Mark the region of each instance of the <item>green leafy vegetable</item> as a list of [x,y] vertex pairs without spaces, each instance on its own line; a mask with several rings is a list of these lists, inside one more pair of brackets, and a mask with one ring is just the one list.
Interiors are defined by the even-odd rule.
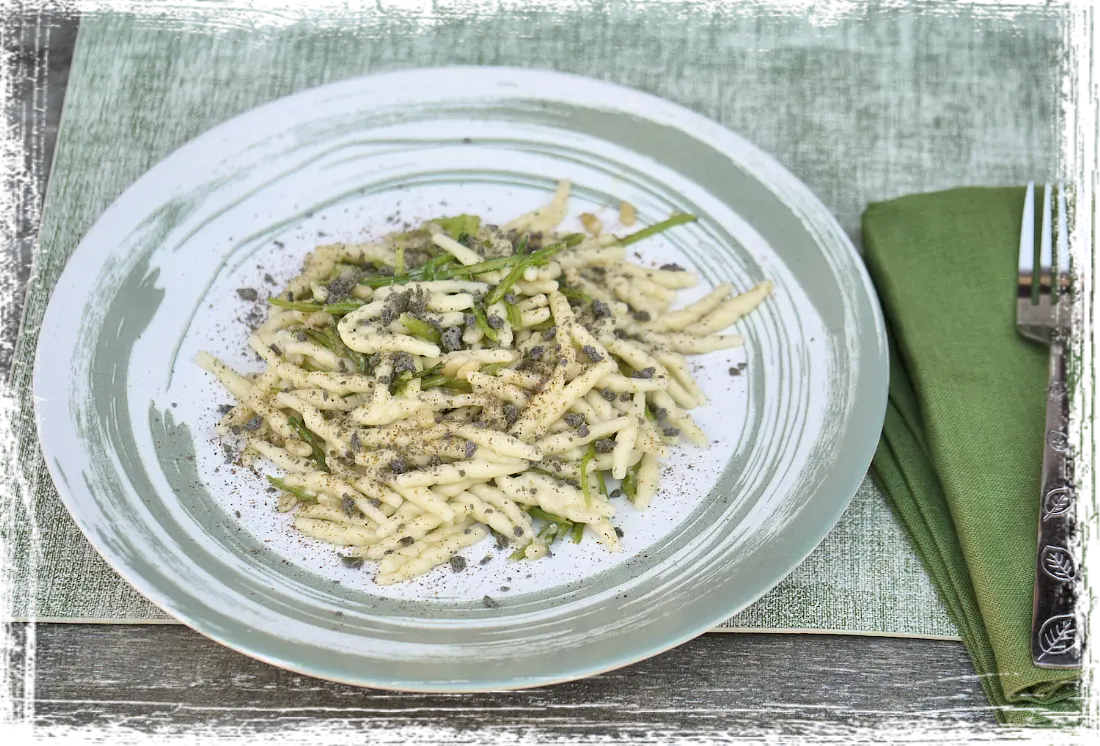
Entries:
[[571,234],[562,240],[530,254],[514,254],[506,259],[516,259],[510,272],[493,288],[486,294],[484,301],[486,305],[490,305],[503,299],[510,289],[522,276],[525,270],[529,267],[543,266],[548,263],[554,255],[565,249],[580,243],[583,239],[582,234]]
[[445,269],[449,265],[458,263],[453,255],[447,254],[441,254],[430,259],[425,263],[421,269],[421,277],[427,281],[434,281],[437,277],[437,273]]
[[308,312],[315,312],[323,309],[323,305],[315,302],[296,302],[277,297],[268,297],[269,304],[295,311]]
[[458,241],[462,234],[472,235],[476,234],[479,229],[481,222],[480,217],[463,214],[456,216],[435,218],[430,221],[439,225],[449,237]]
[[403,284],[419,277],[419,273],[414,275],[392,276],[364,276],[359,280],[359,284],[375,289],[386,286],[397,284]]
[[[390,389],[395,395],[402,393],[410,382],[417,378],[421,379],[421,389],[430,388],[448,384],[448,377],[439,374],[443,367],[442,362],[432,367],[419,371],[403,371],[394,377]],[[464,383],[455,379],[449,379],[456,384]],[[425,385],[429,380],[433,381],[433,386]],[[436,378],[440,379],[437,383]]]
[[492,363],[484,365],[480,368],[480,372],[489,375],[496,375],[501,370],[508,367],[508,363],[501,362],[497,363]]
[[584,529],[586,524],[582,523],[577,523],[573,525],[572,534],[572,541],[579,544],[583,537]]
[[476,324],[481,330],[485,337],[494,342],[498,340],[497,331],[490,326],[486,317],[485,312],[481,305],[475,304],[472,309]]
[[395,250],[395,256],[394,275],[401,275],[405,273],[405,257],[404,246],[399,244]]
[[[465,266],[447,266],[454,263],[454,258],[449,255],[438,257],[430,261],[420,268],[412,270],[402,275],[365,277],[359,283],[374,288],[397,284],[403,284],[420,279],[424,279],[427,271],[432,271],[432,279],[438,280],[467,278],[524,264],[524,268],[528,266],[541,266],[549,262],[553,255],[580,242],[584,237],[580,234],[570,234],[561,241],[528,255],[515,255],[496,258]],[[440,264],[432,263],[439,258]],[[501,297],[506,294],[506,290],[501,293]]]
[[609,494],[605,479],[602,471],[597,471],[596,473],[597,481],[600,492],[604,498],[608,498]]
[[638,482],[637,479],[638,465],[634,465],[627,473],[621,484],[621,489],[629,498],[633,499],[636,495]]
[[449,377],[441,374],[432,374],[421,379],[421,389],[423,390],[445,386],[447,384]]
[[428,323],[408,314],[402,314],[401,320],[410,335],[437,345],[441,342],[441,331],[434,326]]
[[344,343],[335,327],[326,327],[322,329],[315,329],[307,327],[301,327],[297,331],[301,332],[318,344],[340,357],[352,359],[361,371],[365,371],[366,363],[364,356],[349,349]]
[[392,395],[399,395],[403,393],[408,384],[414,377],[413,371],[404,371],[392,377],[389,389]]
[[317,463],[320,470],[325,471],[329,471],[326,460],[324,451],[315,435],[305,427],[301,421],[293,417],[289,417],[288,422],[297,433],[301,440],[311,446],[312,452],[311,458]]
[[298,329],[312,340],[323,347],[330,348],[331,350],[331,341],[327,335],[317,330],[306,327]]
[[537,536],[544,541],[547,545],[551,545],[557,540],[569,532],[572,527],[572,523],[568,521],[564,523],[549,523],[541,530]]
[[583,303],[590,303],[594,300],[578,288],[563,285],[559,287],[559,292],[568,299],[577,301]]
[[568,519],[548,512],[536,506],[533,506],[528,508],[526,512],[531,516],[551,523],[566,523],[570,522]]
[[518,308],[515,304],[504,301],[504,305],[508,319],[509,324],[515,329],[518,329],[522,327],[522,315]]
[[443,387],[456,391],[468,393],[473,390],[471,386],[468,382],[439,373],[434,373],[421,379],[421,389],[425,390],[434,388]]
[[[559,539],[564,537],[572,532],[575,541],[579,541],[579,536],[583,531],[584,524],[577,524],[561,516],[546,511],[536,506],[526,508],[526,512],[532,517],[543,521],[547,524],[535,535],[549,546]],[[526,547],[522,547],[511,554],[511,559],[515,560],[524,559]]]
[[636,232],[619,239],[618,243],[622,246],[627,246],[650,237],[673,227],[695,221],[697,217],[693,215],[684,213],[678,213],[665,220],[642,229]]
[[416,377],[425,378],[434,375],[440,372],[443,367],[443,363],[438,363],[430,368],[424,369],[415,373]]
[[283,480],[267,474],[266,478],[275,487],[294,496],[302,502],[317,503],[319,498],[306,492],[301,488],[293,487],[286,484]]
[[349,313],[358,309],[364,304],[364,301],[356,301],[346,300],[338,303],[325,305],[320,309],[324,312],[333,315],[340,315]]

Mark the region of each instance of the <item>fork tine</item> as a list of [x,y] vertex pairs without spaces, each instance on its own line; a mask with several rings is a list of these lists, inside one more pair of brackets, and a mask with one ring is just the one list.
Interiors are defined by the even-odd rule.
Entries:
[[1018,273],[1021,278],[1028,277],[1033,283],[1034,265],[1034,182],[1030,181],[1027,187],[1021,231],[1018,265]]
[[1088,297],[1091,304],[1092,290],[1092,250],[1089,244],[1089,216],[1088,195],[1084,184],[1078,184],[1077,189],[1077,297],[1082,298]]
[[1058,198],[1058,229],[1056,262],[1057,272],[1057,283],[1060,293],[1066,293],[1070,276],[1070,259],[1067,220],[1067,208],[1064,183],[1060,183]]
[[1040,292],[1050,292],[1051,283],[1051,275],[1053,258],[1052,253],[1052,190],[1051,183],[1046,183],[1044,189],[1044,197],[1040,241],[1039,278]]

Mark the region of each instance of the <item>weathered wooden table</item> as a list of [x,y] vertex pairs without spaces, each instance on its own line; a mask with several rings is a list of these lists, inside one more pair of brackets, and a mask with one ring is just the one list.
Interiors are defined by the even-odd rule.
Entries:
[[[913,727],[954,733],[949,741],[995,728],[964,647],[955,641],[821,635],[712,633],[643,663],[585,680],[535,690],[474,695],[418,695],[359,689],[296,675],[256,661],[222,647],[181,626],[146,624],[39,624],[35,628],[16,624],[15,641],[35,646],[33,692],[15,692],[33,707],[33,717],[40,726],[120,727],[112,738],[121,741],[126,730],[166,733],[223,729],[235,733],[280,734],[298,728],[331,736],[370,731],[372,742],[423,743],[539,742],[561,738],[617,737],[632,742],[661,742],[694,736],[715,741],[820,733],[844,740],[850,729],[874,728],[879,736]],[[17,246],[20,278],[27,278],[36,226],[33,216],[47,177],[75,37],[76,21],[38,14],[10,27],[5,42],[16,55],[16,124],[24,130],[29,167],[36,178],[29,186]],[[0,370],[7,375],[7,355],[18,324],[18,303],[3,310]]]

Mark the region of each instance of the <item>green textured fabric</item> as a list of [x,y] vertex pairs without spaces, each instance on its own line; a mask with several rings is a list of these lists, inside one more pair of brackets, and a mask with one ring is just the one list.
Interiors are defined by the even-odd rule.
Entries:
[[[98,217],[127,186],[180,145],[226,119],[279,96],[343,78],[408,67],[471,64],[548,68],[602,79],[653,93],[702,113],[756,143],[806,183],[855,238],[866,202],[962,184],[1007,183],[1054,174],[1056,150],[1051,123],[1056,117],[1063,35],[1058,8],[1023,8],[1009,17],[964,7],[938,14],[877,2],[823,19],[760,4],[583,2],[568,8],[495,6],[470,12],[468,3],[440,0],[421,11],[364,6],[356,11],[228,14],[222,4],[163,4],[161,14],[88,13],[84,16],[69,82],[13,377],[20,407],[14,429],[26,484],[0,494],[0,516],[9,523],[4,561],[10,567],[12,616],[60,620],[137,621],[167,618],[111,570],[73,525],[44,469],[32,416],[30,369],[44,307],[65,261]],[[894,635],[953,636],[958,634],[902,527],[872,480],[866,479],[845,515],[816,551],[776,588],[723,627],[831,631]]]
[[912,537],[973,658],[990,701],[999,706],[1042,703],[1046,706],[1003,712],[1009,722],[1045,721],[1047,714],[1074,712],[1077,672],[1039,669],[1031,664],[1030,635],[1048,350],[1017,335],[1015,324],[1016,259],[1025,190],[1014,188],[970,188],[906,197],[869,206],[862,221],[865,257],[878,289],[892,335],[891,380],[888,413],[873,467]]

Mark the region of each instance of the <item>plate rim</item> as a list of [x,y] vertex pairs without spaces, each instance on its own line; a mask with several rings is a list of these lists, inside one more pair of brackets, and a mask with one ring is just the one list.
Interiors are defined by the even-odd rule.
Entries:
[[[859,279],[858,285],[870,308],[882,375],[871,372],[860,378],[876,389],[876,407],[869,401],[863,407],[870,430],[879,431],[886,415],[889,374],[889,345],[884,315],[874,284],[858,250],[835,216],[808,187],[773,156],[744,137],[707,116],[678,103],[624,84],[543,68],[461,65],[405,68],[350,77],[299,90],[262,102],[208,127],[167,153],[135,179],[101,212],[71,252],[59,274],[42,317],[35,352],[31,383],[34,418],[43,460],[57,493],[77,527],[99,555],[120,577],[177,622],[237,652],[293,672],[353,686],[422,693],[451,693],[525,689],[572,681],[612,671],[661,654],[709,631],[714,625],[749,607],[770,591],[813,553],[847,510],[873,459],[877,438],[868,438],[867,453],[854,461],[866,465],[861,472],[844,475],[843,497],[838,499],[798,559],[764,572],[763,588],[720,614],[699,617],[681,627],[682,633],[665,637],[661,645],[638,643],[627,653],[604,664],[566,670],[559,676],[533,677],[517,675],[467,686],[471,682],[450,681],[448,685],[419,687],[403,680],[396,684],[363,676],[357,679],[335,675],[288,658],[268,653],[248,644],[252,638],[205,629],[179,608],[180,600],[136,572],[131,575],[130,566],[96,540],[78,506],[82,499],[96,500],[93,491],[85,487],[73,490],[55,465],[57,451],[48,448],[42,401],[47,374],[42,371],[50,337],[42,333],[55,326],[59,314],[56,290],[77,271],[72,261],[96,226],[123,201],[134,196],[151,173],[182,157],[207,138],[223,136],[248,119],[297,99],[351,91],[364,83],[443,73],[494,76],[506,79],[544,77],[577,82],[653,103],[684,118],[674,126],[689,124],[695,131],[689,135],[716,133],[736,143],[741,152],[768,166],[773,174],[788,182],[782,186],[800,190],[814,216],[828,223]],[[539,101],[538,89],[523,96]],[[844,425],[850,426],[855,418],[849,417]]]

